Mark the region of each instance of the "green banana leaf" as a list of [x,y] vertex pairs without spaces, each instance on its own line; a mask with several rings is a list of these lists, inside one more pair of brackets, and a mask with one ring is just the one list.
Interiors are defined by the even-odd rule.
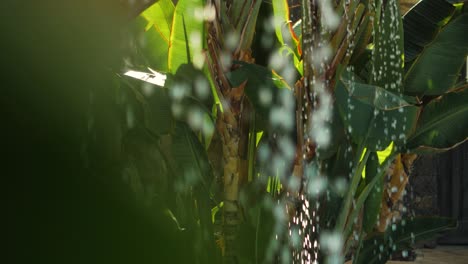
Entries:
[[172,190],[174,191],[175,201],[174,213],[181,225],[187,229],[187,232],[193,232],[197,240],[199,254],[205,261],[209,261],[210,255],[216,254],[213,233],[214,235],[211,217],[211,208],[216,204],[211,201],[209,187],[214,177],[206,152],[204,148],[193,131],[184,122],[178,122],[171,139],[170,150],[171,158],[173,161],[172,167],[174,174]]
[[461,14],[450,20],[448,24],[442,28],[434,39],[424,49],[411,65],[406,74],[405,81],[405,93],[409,94],[424,95],[439,95],[451,90],[459,79],[459,75],[468,54],[468,34],[466,34],[468,26],[468,12],[464,9]]
[[130,30],[134,36],[133,39],[135,39],[135,47],[136,59],[138,62],[138,64],[142,64],[161,71],[167,71],[167,67],[168,53],[169,43],[158,31],[155,26],[147,26],[152,24],[147,21],[143,16],[138,16],[130,26]]
[[154,134],[159,135],[168,134],[173,130],[174,122],[171,109],[171,101],[166,89],[163,89],[159,86],[124,76],[118,79],[121,83],[122,87],[126,88],[128,105],[127,108],[127,122],[134,123],[141,123]]
[[370,151],[382,150],[393,141],[398,145],[402,145],[415,128],[415,126],[419,111],[419,107],[414,106],[408,102],[411,98],[406,100],[399,96],[380,87],[372,85],[364,84],[349,70],[343,70],[338,80],[335,92],[338,108],[346,130],[351,136],[354,143],[358,144],[366,140],[365,145]]
[[200,17],[200,12],[202,12],[204,5],[204,0],[181,0],[176,4],[172,25],[168,55],[168,69],[170,73],[175,73],[180,65],[187,63],[194,62],[198,67],[200,62],[203,47],[205,46],[204,27],[203,17]]
[[139,64],[163,71],[167,71],[168,51],[170,44],[170,39],[172,22],[174,11],[174,6],[171,0],[159,0],[144,11],[131,23],[130,28],[136,42],[137,54],[139,57]]
[[399,10],[399,5],[398,1],[394,0],[392,1],[387,1],[376,33],[375,47],[373,51],[372,58],[373,68],[371,82],[373,84],[382,87],[387,90],[398,95],[402,94],[403,90],[403,57],[404,50],[403,33],[403,24],[401,20],[401,16]]
[[210,83],[208,79],[202,70],[195,68],[193,64],[181,64],[174,75],[169,74],[165,83],[165,88],[172,89],[177,86],[180,88],[183,87],[187,89],[186,94],[184,99],[184,107],[189,108],[194,103],[199,106],[201,110],[202,110],[208,114],[211,114],[211,110],[213,105],[215,101],[213,94],[211,90]]
[[442,0],[424,0],[419,2],[403,16],[404,39],[405,59],[406,67],[410,66],[412,61],[420,55],[424,48],[426,46],[431,43],[434,38],[439,32],[438,32],[443,25],[448,22],[455,10],[454,6],[446,1]]
[[432,101],[425,106],[418,121],[417,128],[415,132],[408,141],[407,145],[407,149],[413,152],[420,153],[426,152],[443,151],[452,148],[468,139],[468,88],[460,91],[452,92]]
[[184,122],[178,122],[172,135],[170,150],[171,156],[173,160],[172,168],[174,173],[172,189],[174,192],[175,202],[174,215],[185,229],[184,231],[193,236],[193,240],[196,245],[192,248],[195,252],[200,263],[211,262],[214,260],[220,260],[219,252],[215,249],[215,243],[213,225],[211,218],[211,208],[216,204],[211,199],[209,187],[214,178],[212,169],[210,164],[204,147],[200,142],[194,132]]
[[168,183],[168,174],[166,161],[162,158],[164,154],[159,145],[158,138],[154,137],[144,126],[138,125],[127,131],[123,139],[123,152],[124,162],[123,179],[127,182],[134,193],[138,201],[143,202],[150,205],[155,203],[154,197],[167,195]]
[[[246,21],[243,23],[239,23],[237,30],[241,29],[240,36],[240,41],[239,46],[240,50],[249,50],[251,47],[253,41],[257,20],[258,15],[260,10],[260,7],[263,1],[253,0],[245,0],[250,3],[245,5],[246,9],[240,17]],[[235,6],[239,6],[240,1],[233,1]],[[240,25],[243,28],[239,28]]]
[[[376,224],[378,216],[380,212],[382,201],[384,186],[384,178],[380,178],[374,186],[371,191],[368,197],[365,201],[364,205],[363,224],[362,222],[363,229],[366,233],[370,233],[373,229]],[[374,177],[377,177],[379,162],[378,155],[374,152],[370,154],[367,162],[365,170],[366,174],[365,180],[366,184],[370,183]]]
[[[299,60],[300,56],[300,43],[299,39],[301,34],[297,34],[290,18],[290,9],[289,4],[287,0],[273,0],[272,3],[274,15],[274,25],[276,36],[281,45],[289,47],[293,51],[293,55],[295,60]],[[297,28],[300,30],[300,27]]]
[[[240,263],[252,264],[257,263],[263,263],[269,256],[269,247],[275,239],[272,230],[275,230],[275,217],[271,209],[266,207],[264,202],[258,202],[255,204],[244,204],[245,212],[244,216],[246,220],[241,223],[236,241],[236,245],[239,251],[240,259]],[[255,193],[250,195],[258,196],[258,189],[255,189]]]
[[416,217],[413,219],[404,219],[397,223],[389,226],[384,234],[378,233],[371,235],[363,241],[363,246],[360,252],[359,258],[352,263],[360,264],[385,264],[394,251],[408,249],[413,244],[419,241],[430,239],[445,231],[452,229],[456,227],[456,222],[454,219],[438,217]]
[[189,185],[201,185],[208,193],[210,184],[213,179],[213,174],[204,148],[193,131],[189,128],[187,124],[180,122],[178,122],[175,129],[172,140],[172,145],[171,149],[177,168],[175,168],[175,173]]
[[154,4],[144,11],[141,16],[145,18],[148,22],[147,28],[154,27],[160,34],[169,45],[169,41],[171,33],[171,27],[175,8],[173,2],[170,0],[159,0]]

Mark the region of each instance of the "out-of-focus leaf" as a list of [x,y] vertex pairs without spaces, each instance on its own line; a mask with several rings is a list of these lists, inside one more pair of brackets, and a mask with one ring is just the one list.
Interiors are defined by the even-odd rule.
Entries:
[[177,215],[180,223],[195,232],[198,246],[196,246],[203,261],[209,261],[210,258],[217,257],[213,235],[214,235],[211,217],[211,210],[214,205],[211,201],[209,188],[213,177],[213,173],[207,157],[206,151],[194,132],[184,122],[177,122],[172,138],[171,151],[172,157],[176,166],[174,167],[175,173],[174,185],[177,199]]
[[175,164],[177,164],[176,172],[183,181],[188,186],[200,185],[208,193],[210,184],[213,179],[213,174],[204,148],[192,130],[185,124],[179,121],[176,126],[172,142],[172,153],[175,160]]
[[325,128],[329,131],[330,135],[330,143],[326,146],[317,145],[316,150],[317,158],[321,159],[321,160],[330,158],[337,153],[339,147],[345,139],[345,129],[341,118],[335,101],[333,108],[333,118],[324,122],[326,122]]
[[303,74],[303,62],[295,53],[289,46],[283,46],[279,49],[278,53],[279,51],[282,57],[283,56],[287,57],[290,55],[292,56],[293,60],[294,66],[300,75],[301,77]]
[[172,24],[168,56],[168,69],[171,73],[175,73],[181,64],[192,62],[195,59],[200,60],[201,52],[204,45],[204,25],[203,16],[196,13],[202,11],[204,6],[204,0],[179,0],[176,6]]
[[127,132],[123,140],[123,150],[125,159],[124,172],[124,179],[135,193],[138,199],[148,204],[152,203],[155,196],[162,196],[167,193],[168,181],[167,165],[162,157],[163,154],[160,150],[159,144],[156,137],[152,136],[143,126],[136,126]]
[[468,89],[463,90],[446,94],[440,98],[434,100],[425,106],[418,121],[417,128],[415,132],[408,141],[407,148],[413,152],[430,152],[446,150],[460,144],[468,139]]
[[277,97],[279,89],[289,89],[288,85],[276,74],[271,70],[259,65],[238,62],[241,66],[240,68],[228,74],[228,79],[233,87],[239,87],[245,82],[246,82],[244,90],[251,102],[256,112],[260,115],[263,120],[268,120],[269,114],[269,110]]
[[466,34],[468,27],[468,12],[464,11],[463,13],[450,21],[446,26],[442,28],[440,32],[430,44],[426,46],[420,55],[416,59],[408,70],[405,80],[405,92],[409,94],[426,95],[439,95],[444,93],[453,88],[459,78],[459,75],[468,54],[468,34]]
[[[268,258],[268,248],[274,239],[274,234],[270,230],[274,230],[275,218],[271,209],[267,208],[261,203],[257,203],[255,206],[246,206],[245,221],[240,226],[238,236],[236,242],[238,250],[239,248],[240,262],[243,263],[261,263]],[[258,190],[256,193],[250,195],[258,195]]]
[[148,94],[147,98],[148,106],[150,112],[150,116],[148,116],[149,124],[147,125],[149,129],[158,135],[166,134],[170,133],[173,129],[175,120],[172,114],[171,105],[171,101],[167,92],[167,90],[156,86],[146,85],[145,89],[152,89],[151,94]]
[[136,51],[138,58],[143,58],[141,63],[152,68],[163,71],[167,70],[168,51],[169,45],[167,41],[163,36],[154,26],[148,27],[148,21],[142,16],[138,16],[135,20],[130,26],[135,39]]
[[[210,82],[202,70],[197,69],[191,64],[181,64],[177,71],[174,75],[169,75],[165,83],[165,87],[169,89],[188,89],[186,90],[180,90],[179,92],[183,92],[186,99],[191,98],[191,101],[196,102],[203,107],[203,111],[211,115],[211,109],[214,103],[213,93],[210,86]],[[174,91],[177,95],[178,92]],[[186,107],[189,105],[185,105]]]
[[167,90],[148,82],[143,82],[125,77],[120,80],[128,87],[131,92],[130,94],[132,103],[126,110],[127,123],[132,127],[132,124],[140,122],[148,129],[157,135],[167,134],[173,129],[174,121],[171,109],[171,101],[167,93]]

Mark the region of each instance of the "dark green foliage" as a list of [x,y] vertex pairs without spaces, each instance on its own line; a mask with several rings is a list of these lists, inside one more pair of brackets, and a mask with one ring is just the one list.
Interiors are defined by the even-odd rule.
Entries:
[[405,63],[409,66],[414,59],[423,51],[424,47],[430,43],[438,32],[437,31],[448,21],[443,21],[452,15],[455,9],[454,6],[443,0],[425,0],[420,2],[416,5],[403,17],[404,27]]
[[[121,69],[121,59],[126,56],[121,31],[126,22],[126,14],[115,1],[13,1],[8,0],[0,2],[0,26],[2,33],[1,49],[3,54],[1,107],[2,111],[2,169],[5,230],[3,237],[8,244],[3,255],[4,262],[19,263],[192,263],[193,252],[179,250],[185,241],[183,235],[175,231],[171,222],[163,213],[159,204],[154,205],[155,210],[150,211],[135,202],[119,171],[118,164],[111,162],[120,156],[118,152],[104,150],[121,148],[110,140],[121,126],[120,112],[113,99],[116,86],[110,71]],[[88,131],[88,114],[91,109],[99,114],[90,133]],[[86,148],[84,143],[90,134],[99,135],[91,148]],[[90,92],[94,92],[94,102],[100,104],[90,108]],[[87,167],[84,157],[91,159]]]
[[[366,200],[364,206],[363,221],[362,223],[364,233],[370,233],[373,229],[377,222],[381,207],[383,194],[384,190],[384,178],[381,178],[372,189],[369,196]],[[376,153],[371,153],[371,154],[366,165],[366,172],[365,183],[368,184],[372,181],[372,179],[378,175],[379,163],[378,157]]]
[[451,4],[460,1],[446,1],[426,0],[420,2],[404,16],[405,47],[406,93],[420,96],[429,95],[439,95],[444,93],[453,89],[458,80],[461,69],[466,60],[468,43],[468,37],[463,33],[468,26],[467,21],[466,7],[460,4],[456,6]]
[[360,252],[359,259],[354,263],[371,264],[386,263],[392,253],[401,250],[409,250],[411,245],[412,245],[416,242],[431,238],[440,233],[456,227],[456,222],[454,220],[446,218],[430,217],[418,217],[411,219],[404,219],[396,224],[391,224],[383,234],[379,233],[371,235],[364,241]]
[[419,108],[408,103],[404,98],[384,89],[380,87],[362,83],[351,72],[344,70],[338,80],[335,92],[339,110],[346,130],[356,144],[362,143],[371,150],[381,150],[385,148],[393,141],[398,144],[403,144],[408,136],[413,132],[416,120],[419,112]]
[[412,151],[424,153],[425,152],[443,151],[459,144],[467,140],[468,136],[468,88],[463,90],[446,94],[442,97],[434,100],[425,106],[418,121],[417,128],[415,132],[408,141],[407,148]]
[[[279,98],[280,89],[288,89],[287,85],[281,77],[273,74],[272,70],[262,66],[254,64],[249,64],[240,62],[236,62],[241,66],[239,68],[228,75],[228,79],[233,87],[240,87],[246,80],[245,89],[245,93],[248,97],[254,107],[255,110],[262,120],[269,120],[269,112],[272,106],[273,105],[278,102]],[[262,102],[261,97],[262,92],[268,93],[271,97],[270,102],[266,103]],[[283,92],[290,92],[290,90],[286,90]]]

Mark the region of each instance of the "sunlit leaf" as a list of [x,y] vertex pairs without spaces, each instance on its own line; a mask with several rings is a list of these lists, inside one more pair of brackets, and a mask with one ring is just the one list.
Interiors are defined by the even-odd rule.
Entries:
[[167,66],[168,50],[169,46],[167,41],[160,32],[157,31],[155,27],[151,26],[147,28],[148,22],[144,17],[140,16],[135,19],[135,20],[131,25],[132,32],[134,35],[137,57],[142,58],[140,63],[155,69],[163,71],[167,71]]
[[148,21],[148,27],[154,27],[158,33],[160,33],[164,40],[169,44],[169,40],[171,33],[171,28],[174,12],[174,3],[170,0],[159,0],[154,4],[143,12],[141,15],[143,17]]
[[173,17],[168,56],[168,68],[171,73],[175,73],[180,65],[186,63],[193,62],[197,65],[202,66],[198,63],[203,63],[202,53],[201,52],[204,45],[204,25],[203,16],[195,12],[203,11],[204,4],[204,0],[179,0],[176,6],[174,17]]
[[[301,55],[301,51],[299,39],[292,22],[290,18],[290,9],[289,4],[287,0],[273,0],[272,2],[274,14],[275,30],[276,35],[278,40],[282,45],[286,45],[293,49],[294,49],[294,54],[297,58]],[[300,29],[299,23],[296,28]]]

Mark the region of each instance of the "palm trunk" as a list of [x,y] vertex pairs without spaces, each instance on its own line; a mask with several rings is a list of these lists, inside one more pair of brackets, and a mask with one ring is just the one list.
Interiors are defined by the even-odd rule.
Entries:
[[239,154],[239,146],[240,136],[237,129],[229,128],[229,124],[223,122],[221,126],[223,147],[223,156],[224,164],[223,175],[224,195],[223,218],[223,224],[222,229],[224,237],[224,255],[225,263],[236,263],[236,253],[235,244],[237,231],[241,222],[240,211],[238,200],[240,177],[240,168],[241,160]]
[[[243,61],[249,63],[253,62],[250,49],[259,8],[261,1],[257,0],[232,1],[228,0],[213,0],[209,2],[216,11],[216,18],[208,24],[207,62],[211,77],[215,84],[216,92],[220,99],[223,111],[218,111],[216,129],[222,142],[223,174],[222,186],[224,199],[221,243],[220,243],[225,263],[237,263],[236,240],[239,226],[242,221],[241,210],[239,203],[239,192],[243,183],[247,181],[248,167],[246,159],[249,131],[249,123],[246,119],[249,115],[248,100],[245,100],[244,85],[237,87],[231,87],[224,74],[232,69],[231,65],[222,65],[221,55],[231,51],[231,61]],[[233,49],[224,45],[225,34],[233,33],[232,28],[240,33],[238,45]],[[236,7],[242,6],[243,11],[238,14],[230,13]]]

